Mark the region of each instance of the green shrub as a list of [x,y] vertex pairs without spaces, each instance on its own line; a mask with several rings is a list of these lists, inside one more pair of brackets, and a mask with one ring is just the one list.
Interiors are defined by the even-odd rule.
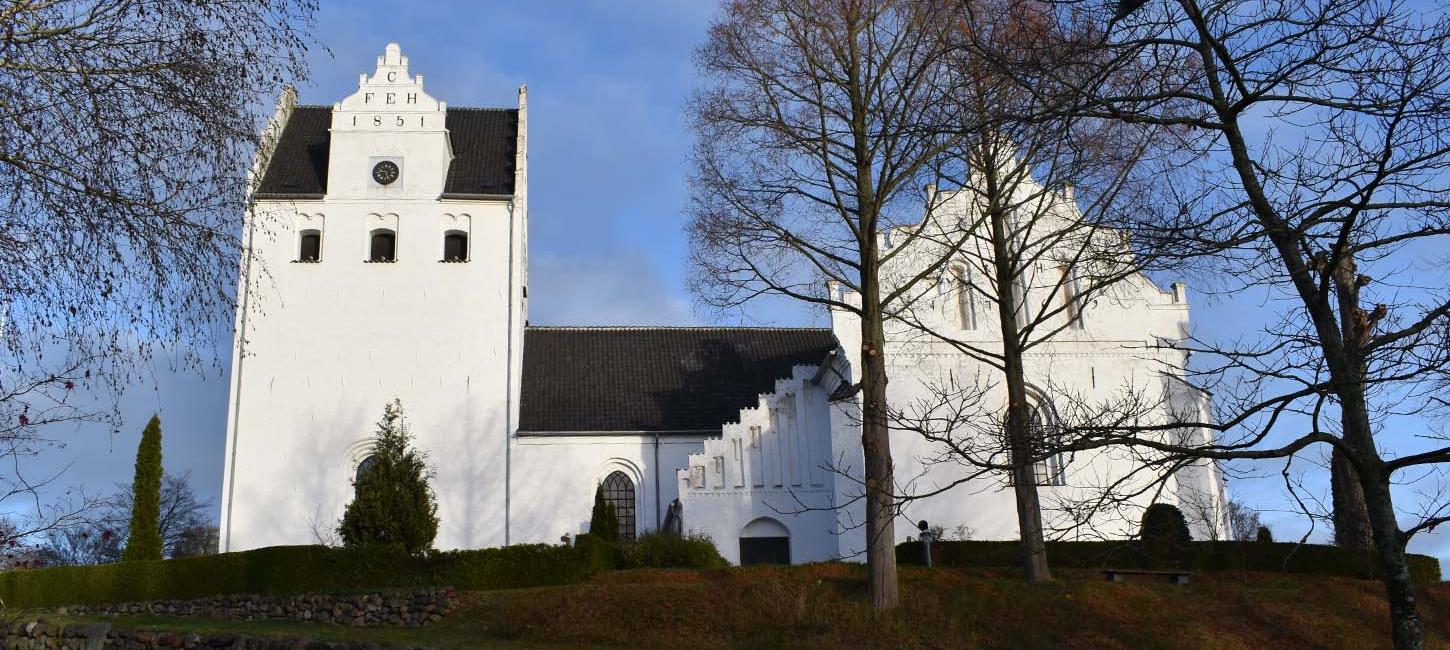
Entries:
[[1141,519],[1140,530],[1141,549],[1146,557],[1148,565],[1154,567],[1185,567],[1190,560],[1186,557],[1191,536],[1186,520],[1180,509],[1173,505],[1162,503],[1153,503],[1145,510]]
[[346,546],[398,546],[411,553],[418,553],[430,549],[437,532],[438,524],[436,500],[428,481],[432,476],[423,453],[411,447],[411,435],[404,420],[400,401],[395,400],[386,405],[382,419],[378,422],[370,465],[359,471],[354,483],[354,498],[347,506],[337,531]]
[[682,537],[656,532],[652,532],[640,536],[637,540],[619,545],[619,568],[711,568],[724,567],[728,564],[719,553],[712,540],[706,535],[695,533]]
[[602,486],[597,486],[591,516],[589,534],[600,540],[611,543],[619,542],[617,512],[613,505],[605,501]]
[[11,607],[33,607],[165,599],[184,599],[236,593],[279,594],[447,586],[468,590],[560,585],[583,581],[594,571],[587,555],[568,546],[519,545],[500,548],[410,554],[396,547],[333,548],[318,546],[271,547],[242,552],[160,561],[144,561],[92,566],[74,566],[0,574],[0,598]]
[[1186,545],[1192,538],[1185,518],[1181,511],[1173,505],[1162,503],[1154,503],[1144,511],[1140,526],[1140,540],[1151,545],[1178,546]]
[[619,557],[619,550],[618,545],[594,535],[585,533],[577,536],[574,543],[576,548],[586,559],[591,569],[595,571],[613,570],[618,567]]
[[1259,526],[1256,532],[1256,537],[1255,541],[1267,543],[1273,543],[1274,541],[1271,530],[1266,526]]
[[[1299,573],[1369,578],[1380,577],[1379,564],[1373,553],[1326,545],[1263,542],[1202,541],[1188,543],[1183,555],[1182,569],[1198,571],[1240,570]],[[1089,542],[1047,542],[1047,553],[1051,566],[1067,568],[1149,568],[1154,560],[1140,541],[1093,541]],[[957,567],[1016,567],[1021,565],[1020,543],[1016,541],[939,541],[932,544],[934,565]],[[1440,562],[1435,558],[1411,553],[1408,557],[1413,580],[1418,584],[1438,583],[1441,579]],[[924,564],[921,542],[909,542],[897,546],[898,562],[905,564]]]

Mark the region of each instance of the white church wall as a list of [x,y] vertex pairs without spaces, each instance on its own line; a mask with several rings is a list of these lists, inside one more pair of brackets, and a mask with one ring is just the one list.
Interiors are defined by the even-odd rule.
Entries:
[[516,438],[512,455],[510,521],[511,543],[558,543],[563,535],[577,536],[588,531],[596,487],[613,471],[623,471],[634,482],[637,534],[656,530],[670,502],[679,496],[674,468],[685,466],[689,454],[699,450],[704,437],[696,435],[662,434],[656,451],[655,437],[650,434],[635,435],[524,435]]
[[[1159,346],[1160,341],[1182,339],[1188,323],[1186,292],[1180,284],[1165,292],[1141,275],[1133,275],[1079,305],[1079,321],[1030,351],[1025,358],[1029,386],[1045,397],[1066,392],[1086,401],[1107,399],[1130,386],[1156,396],[1164,374],[1186,363],[1182,353]],[[1000,373],[924,333],[921,328],[991,349],[1000,336],[995,303],[978,295],[964,306],[953,271],[976,268],[979,274],[986,252],[971,250],[961,263],[944,264],[938,280],[920,285],[908,307],[909,322],[892,322],[887,328],[888,399],[899,410],[933,399],[950,378],[961,384],[981,383],[992,388],[984,396],[982,413],[986,418],[1006,407]],[[1015,501],[1004,476],[969,477],[978,470],[954,461],[943,445],[907,431],[892,432],[895,479],[904,494],[934,495],[906,501],[895,528],[898,540],[917,535],[916,522],[923,519],[952,533],[960,525],[976,539],[1011,539],[1018,536]],[[1167,491],[1148,492],[1080,523],[1067,516],[1109,481],[1125,477],[1140,465],[1130,452],[1110,449],[1076,454],[1066,460],[1065,485],[1046,485],[1038,488],[1050,537],[1074,539],[1127,536],[1136,533],[1138,512],[1154,500],[1178,503],[1178,486],[1197,470],[1196,484],[1222,486],[1213,467],[1198,468],[1166,482]],[[1067,298],[1057,285],[1060,268],[1031,268],[1019,290],[1030,304],[1060,306]],[[859,320],[845,309],[832,310],[833,328],[853,368],[859,367]],[[942,253],[921,248],[901,251],[885,274],[887,283],[937,261]],[[954,228],[967,206],[965,194],[942,194],[933,219]],[[859,459],[859,424],[844,422],[837,444],[849,446]],[[882,237],[888,251],[907,240],[902,232]],[[1224,495],[1204,488],[1210,502]],[[1050,265],[1054,252],[1045,250],[1040,257]],[[1073,206],[1065,200],[1059,208],[1069,214]],[[1067,324],[1065,312],[1050,320]],[[846,293],[847,302],[857,302],[857,296]],[[843,552],[861,549],[842,547]]]
[[[245,300],[239,307],[222,508],[222,543],[225,550],[313,542],[333,529],[351,495],[351,479],[386,402],[399,397],[419,448],[430,456],[439,508],[439,549],[504,545],[505,485],[512,403],[517,401],[517,366],[522,325],[526,317],[521,285],[523,210],[509,197],[440,198],[450,153],[442,119],[445,106],[422,93],[422,76],[410,76],[397,45],[390,45],[373,75],[364,75],[357,92],[334,107],[327,196],[316,200],[256,200],[249,226],[243,277]],[[441,264],[444,226],[461,224],[469,230],[470,259],[467,263]],[[300,230],[320,216],[325,221],[320,261],[298,264]],[[368,262],[369,233],[379,227],[396,230],[396,262]],[[381,159],[393,160],[402,170],[396,182],[383,185],[371,177],[372,165]],[[404,127],[389,119],[352,121],[352,116],[401,116]]]
[[247,319],[246,356],[238,368],[240,397],[234,404],[236,422],[229,462],[229,549],[313,541],[311,524],[333,525],[350,496],[354,445],[368,439],[385,402],[400,397],[420,448],[429,453],[438,472],[433,484],[439,496],[440,548],[498,545],[504,541],[494,522],[502,521],[505,423],[508,287],[498,279],[507,276],[510,214],[506,204],[449,205],[450,213],[466,212],[474,219],[471,262],[441,265],[440,205],[428,202],[389,205],[398,215],[398,251],[395,263],[367,263],[363,258],[372,207],[321,200],[305,210],[329,215],[321,260],[314,264],[295,264],[296,238],[290,230],[256,243],[256,256],[267,263],[250,276],[254,294]]
[[839,558],[831,453],[831,416],[819,366],[796,366],[792,377],[778,380],[772,393],[761,395],[756,406],[740,410],[739,421],[725,424],[720,437],[703,439],[703,450],[688,456],[688,462],[675,473],[683,507],[684,530],[709,535],[727,561],[740,563],[740,541],[749,526],[777,526],[789,532],[790,559],[794,564]]

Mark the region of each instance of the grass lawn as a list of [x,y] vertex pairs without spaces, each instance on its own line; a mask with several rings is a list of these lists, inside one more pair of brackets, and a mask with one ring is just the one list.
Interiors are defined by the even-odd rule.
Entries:
[[[854,565],[828,564],[789,568],[759,567],[712,570],[641,570],[604,573],[584,585],[463,593],[460,605],[446,620],[423,629],[349,628],[326,624],[136,617],[109,619],[124,627],[206,633],[239,633],[333,640],[354,639],[445,648],[714,647],[907,648],[1228,648],[1389,647],[1388,620],[1380,582],[1293,574],[1198,574],[1190,585],[1180,586],[1145,579],[1122,584],[1108,583],[1094,571],[1061,571],[1053,584],[1028,585],[1011,570],[929,570],[917,567],[901,567],[903,608],[883,616],[873,616],[865,600],[864,568]],[[1422,590],[1420,600],[1428,647],[1450,648],[1450,585],[1438,583]]]

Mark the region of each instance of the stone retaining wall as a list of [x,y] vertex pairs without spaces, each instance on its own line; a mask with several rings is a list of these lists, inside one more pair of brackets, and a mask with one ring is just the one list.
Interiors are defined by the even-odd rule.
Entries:
[[385,646],[372,642],[351,641],[333,642],[226,634],[210,634],[206,635],[178,632],[154,632],[113,629],[109,623],[74,624],[62,626],[39,619],[30,619],[6,626],[4,645],[5,650],[168,650],[189,649],[200,650],[225,648],[236,650],[426,650],[420,647]]
[[219,618],[237,620],[288,620],[331,623],[360,627],[391,626],[418,627],[440,620],[456,606],[457,594],[451,587],[408,591],[350,594],[312,594],[275,596],[248,594],[226,595],[190,600],[164,600],[128,603],[70,606],[56,609],[56,614],[97,615],[109,616],[144,615]]

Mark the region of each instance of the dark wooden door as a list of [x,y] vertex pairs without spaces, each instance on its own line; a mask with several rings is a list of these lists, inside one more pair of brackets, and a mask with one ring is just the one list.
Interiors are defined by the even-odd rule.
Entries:
[[788,537],[741,537],[740,542],[740,565],[769,564],[790,565],[790,549]]

